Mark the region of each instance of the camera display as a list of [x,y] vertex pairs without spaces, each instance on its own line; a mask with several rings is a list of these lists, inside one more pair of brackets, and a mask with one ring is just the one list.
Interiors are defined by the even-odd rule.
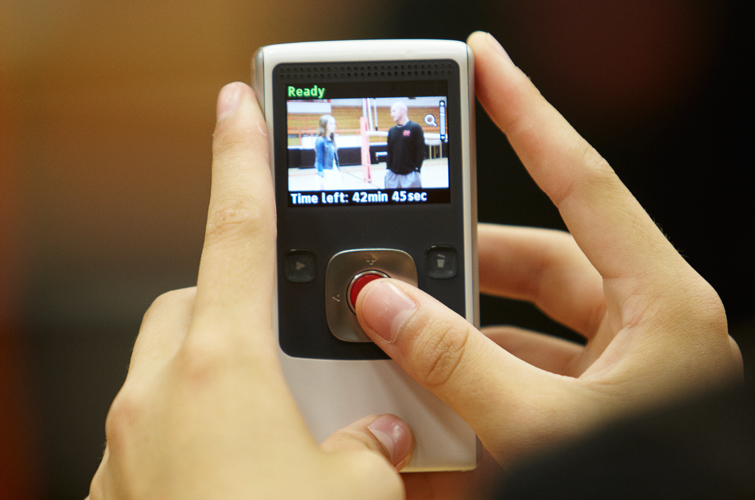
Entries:
[[[446,203],[450,202],[449,163],[449,134],[448,130],[449,110],[445,81],[424,81],[422,87],[423,93],[410,95],[396,83],[373,83],[364,87],[358,96],[354,86],[335,82],[285,86],[288,180],[288,207]],[[431,95],[427,91],[441,91]]]
[[[288,178],[289,206],[317,206],[443,203],[449,202],[449,137],[447,131],[447,96],[401,96],[322,99],[328,89],[316,85],[306,89],[289,86],[287,105]],[[305,93],[318,99],[306,99]]]

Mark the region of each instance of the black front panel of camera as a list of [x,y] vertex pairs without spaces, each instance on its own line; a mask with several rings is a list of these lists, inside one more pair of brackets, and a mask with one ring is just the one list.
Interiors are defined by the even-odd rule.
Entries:
[[[273,69],[274,171],[278,220],[278,328],[281,348],[290,356],[323,359],[381,359],[387,356],[370,342],[347,342],[337,338],[329,330],[324,302],[343,298],[326,296],[325,286],[327,265],[334,254],[353,249],[395,249],[408,253],[416,264],[418,286],[460,314],[465,312],[465,260],[463,202],[461,129],[465,124],[461,115],[460,72],[458,64],[450,60],[433,61],[406,61],[281,64]],[[431,166],[441,173],[447,163],[447,178],[444,185],[441,174],[432,180],[438,185],[427,188],[387,189],[374,179],[373,184],[326,186],[312,163],[313,145],[316,141],[315,118],[328,109],[337,115],[340,128],[336,137],[341,171],[350,170],[349,179],[365,175],[356,157],[360,150],[355,144],[360,140],[351,117],[358,114],[359,100],[364,101],[361,116],[368,115],[380,124],[372,123],[369,151],[372,172],[379,173],[382,167],[381,136],[391,123],[387,123],[386,106],[391,99],[402,100],[411,108],[427,110],[422,125],[429,143],[423,170]],[[438,117],[432,111],[438,104]]]

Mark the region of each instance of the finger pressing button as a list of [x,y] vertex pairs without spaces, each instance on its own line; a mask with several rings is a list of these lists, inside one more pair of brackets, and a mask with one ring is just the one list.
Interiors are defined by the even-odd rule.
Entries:
[[387,274],[376,270],[369,270],[360,273],[353,277],[349,285],[347,290],[348,304],[351,311],[355,313],[355,306],[358,295],[361,291],[368,283],[377,279],[390,277]]

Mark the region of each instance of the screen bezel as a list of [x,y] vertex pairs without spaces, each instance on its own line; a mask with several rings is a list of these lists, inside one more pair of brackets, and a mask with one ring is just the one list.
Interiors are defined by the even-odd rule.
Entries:
[[[371,204],[357,206],[353,204],[301,205],[292,205],[288,185],[289,150],[287,146],[288,140],[287,88],[290,84],[304,89],[316,86],[328,88],[325,99],[387,97],[405,98],[409,97],[446,96],[447,153],[449,186],[436,203],[448,203],[462,191],[462,135],[460,91],[460,71],[458,63],[451,59],[425,60],[362,62],[281,63],[272,69],[273,96],[275,165],[274,170],[276,193],[279,210],[284,208],[280,200],[285,200],[289,208],[313,210],[337,207],[341,210],[364,208],[376,206]],[[424,190],[406,189],[407,193]],[[408,206],[421,206],[426,204],[421,203]],[[389,194],[391,202],[384,205],[394,205]]]

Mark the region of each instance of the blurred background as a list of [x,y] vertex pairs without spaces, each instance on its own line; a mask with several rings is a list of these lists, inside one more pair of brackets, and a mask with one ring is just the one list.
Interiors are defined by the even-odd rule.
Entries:
[[[718,290],[728,310],[731,331],[749,358],[753,351],[755,265],[752,258],[753,199],[745,177],[754,164],[746,144],[752,143],[751,98],[745,91],[751,41],[741,2],[717,0],[597,0],[465,1],[429,0],[368,2],[347,1],[169,0],[0,0],[0,499],[82,499],[103,452],[105,413],[125,376],[130,352],[144,311],[159,293],[195,284],[210,186],[210,151],[216,93],[226,82],[250,79],[250,57],[260,45],[309,40],[361,38],[465,38],[473,29],[491,31],[545,95],[612,164],[661,228],[695,268]],[[563,228],[557,212],[530,179],[503,137],[477,107],[479,220],[512,224]],[[526,304],[485,297],[482,303],[482,324],[511,323],[577,338]]]

